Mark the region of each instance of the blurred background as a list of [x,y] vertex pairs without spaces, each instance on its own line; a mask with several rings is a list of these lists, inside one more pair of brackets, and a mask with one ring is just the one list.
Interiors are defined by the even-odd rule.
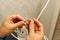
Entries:
[[[30,19],[37,18],[37,17],[44,6],[46,4],[47,0],[0,0],[0,26],[4,20],[8,15],[17,14],[18,14],[24,17],[25,19],[30,18]],[[59,16],[60,12],[59,14],[60,5],[58,4],[60,4],[60,0],[50,0],[50,1],[47,7],[43,13],[39,20],[44,26],[45,35],[47,36],[49,40],[60,40],[60,37],[59,39],[60,35],[60,14]]]

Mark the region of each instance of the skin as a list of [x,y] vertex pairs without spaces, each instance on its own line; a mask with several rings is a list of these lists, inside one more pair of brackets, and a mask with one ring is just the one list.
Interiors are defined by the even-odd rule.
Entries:
[[[0,28],[0,38],[6,37],[6,36],[10,35],[10,32],[11,34],[14,30],[14,29],[18,27],[20,30],[21,27],[24,23],[24,19],[19,15],[11,15],[7,17]],[[28,19],[26,22],[26,28],[27,28],[29,33],[27,37],[27,40],[43,40],[44,33],[43,29],[43,25],[36,19],[32,20]]]
[[27,40],[43,40],[44,35],[43,26],[37,19],[33,19],[35,20],[30,20],[30,23],[28,23],[29,25],[29,34],[27,38]]
[[[2,37],[2,38],[9,35],[10,33],[14,31],[15,28],[20,27],[23,25],[24,21],[24,19],[19,15],[10,15],[12,16],[8,16],[3,23],[0,29],[0,37]],[[15,20],[18,19],[19,21],[14,22],[14,18]]]

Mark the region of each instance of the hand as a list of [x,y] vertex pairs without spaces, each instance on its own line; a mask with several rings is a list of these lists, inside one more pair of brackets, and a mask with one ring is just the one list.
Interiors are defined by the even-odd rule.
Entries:
[[34,20],[30,21],[30,23],[27,22],[28,25],[29,23],[29,33],[27,39],[28,40],[43,40],[44,35],[43,26],[37,19],[33,19],[35,20],[33,21]]
[[0,28],[0,37],[4,37],[9,35],[10,33],[14,31],[14,29],[18,27],[19,28],[21,28],[22,24],[23,26],[24,20],[20,15],[10,15],[12,16],[8,16],[5,20]]

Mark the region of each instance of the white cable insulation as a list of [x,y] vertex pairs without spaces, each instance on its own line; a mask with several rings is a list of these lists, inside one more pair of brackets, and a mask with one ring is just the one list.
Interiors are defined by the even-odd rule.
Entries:
[[48,5],[50,0],[47,1],[47,2],[40,13],[37,18],[38,20],[40,17],[41,16]]
[[[38,20],[40,18],[44,11],[48,5],[50,0],[47,1],[47,2],[40,13],[37,18]],[[48,39],[44,34],[44,40],[48,40]]]
[[[48,0],[40,13],[37,18],[38,20],[40,18],[44,11],[48,5],[50,0]],[[12,32],[11,34],[12,36],[17,39],[20,40],[20,39],[16,37]],[[44,40],[48,40],[49,39],[45,36],[44,35]]]
[[11,34],[14,38],[18,39],[12,32]]
[[[47,1],[47,2],[40,13],[37,18],[38,20],[40,18],[44,11],[48,5],[50,0]],[[48,39],[44,34],[44,40],[48,40]]]
[[47,35],[44,35],[44,40],[48,40],[49,39],[45,36]]

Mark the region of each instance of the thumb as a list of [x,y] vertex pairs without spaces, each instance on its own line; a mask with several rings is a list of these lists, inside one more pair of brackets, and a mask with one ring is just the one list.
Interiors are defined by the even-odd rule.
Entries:
[[30,35],[32,33],[34,33],[34,23],[32,19],[29,26],[29,31]]
[[21,22],[15,23],[15,26],[21,28],[21,27],[24,23],[24,21],[19,21]]

